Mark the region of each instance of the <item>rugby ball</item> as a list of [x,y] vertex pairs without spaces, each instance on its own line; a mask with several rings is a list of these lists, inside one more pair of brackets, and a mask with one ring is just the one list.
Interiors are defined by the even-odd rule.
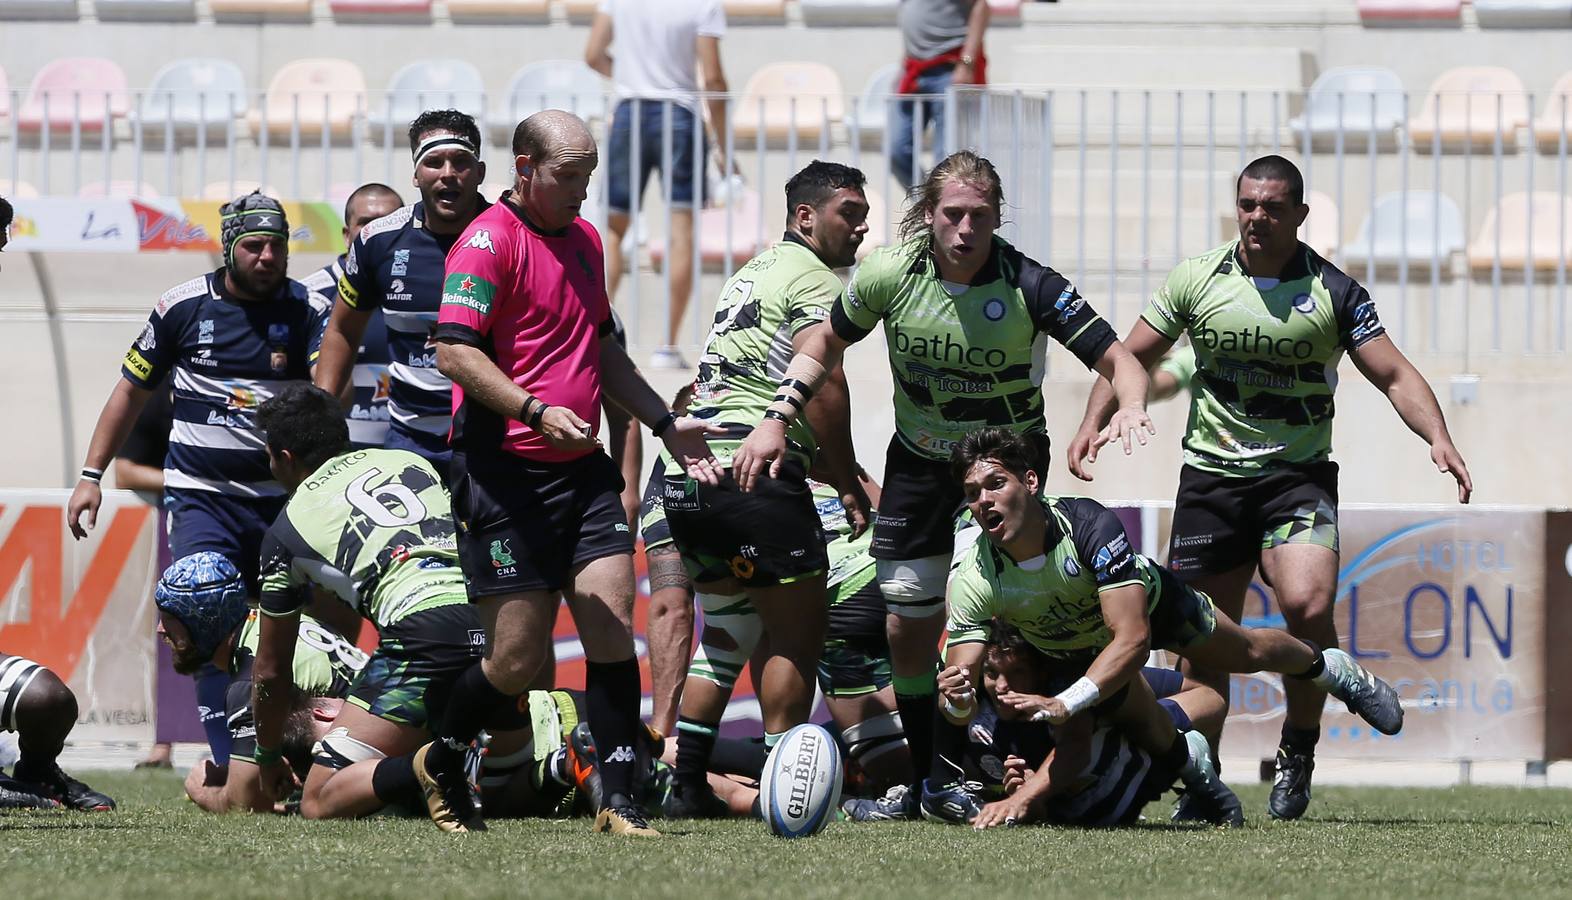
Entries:
[[784,735],[768,756],[760,784],[760,810],[770,832],[780,837],[793,838],[811,836],[821,831],[836,814],[841,797],[843,770],[839,748],[830,732],[817,724],[802,724],[793,728]]

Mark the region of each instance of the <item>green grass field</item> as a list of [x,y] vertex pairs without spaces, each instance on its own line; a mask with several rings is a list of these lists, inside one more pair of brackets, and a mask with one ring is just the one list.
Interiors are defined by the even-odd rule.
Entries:
[[753,897],[920,898],[1203,896],[1263,897],[1572,896],[1571,793],[1562,790],[1317,788],[1312,821],[1272,824],[1264,815],[1265,786],[1244,787],[1249,827],[1231,832],[1154,825],[1109,831],[1033,828],[979,834],[962,828],[912,823],[860,826],[837,822],[817,838],[789,842],[769,837],[760,822],[668,823],[664,841],[619,839],[589,834],[587,821],[499,822],[486,834],[451,839],[421,820],[376,819],[342,823],[306,822],[294,817],[206,817],[184,800],[175,774],[88,772],[84,780],[116,797],[122,807],[115,814],[0,813],[0,898],[274,898],[621,897],[749,898]]

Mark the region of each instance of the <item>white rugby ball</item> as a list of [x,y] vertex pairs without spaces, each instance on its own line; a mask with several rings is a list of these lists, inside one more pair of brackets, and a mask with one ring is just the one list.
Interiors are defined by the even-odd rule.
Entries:
[[760,784],[760,809],[768,828],[774,835],[790,838],[811,836],[821,831],[836,814],[841,796],[843,772],[839,748],[830,732],[817,724],[801,724],[787,732],[769,754]]

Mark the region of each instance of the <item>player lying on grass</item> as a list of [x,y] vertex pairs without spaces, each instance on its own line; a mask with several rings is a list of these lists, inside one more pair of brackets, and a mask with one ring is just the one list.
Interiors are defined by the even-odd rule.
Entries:
[[[889,650],[884,628],[885,602],[877,587],[868,531],[855,538],[836,489],[812,480],[808,481],[821,523],[829,564],[827,596],[829,626],[817,672],[818,683],[850,761],[863,783],[876,790],[910,779],[910,761],[900,727],[890,675]],[[765,638],[757,613],[745,597],[705,606],[702,638],[683,689],[679,728],[720,721],[737,678]],[[739,795],[726,774],[756,779],[763,765],[763,753],[744,761],[748,754],[729,753],[697,761],[683,751],[691,742],[679,743],[672,791],[662,810],[670,817],[719,817],[748,811],[753,797]],[[876,506],[879,486],[864,477],[863,487]],[[646,516],[645,529],[649,534],[653,517]]]
[[20,756],[9,777],[0,770],[0,808],[47,808],[61,806],[84,811],[105,811],[115,809],[114,800],[64,773],[56,762],[77,719],[78,707],[74,693],[53,671],[29,659],[0,652],[0,731],[16,733]]
[[[177,560],[163,574],[155,588],[160,637],[171,647],[174,670],[186,675],[209,662],[231,675],[226,714],[233,745],[228,766],[215,766],[209,759],[195,766],[186,780],[186,794],[202,808],[211,812],[275,810],[275,798],[262,788],[253,715],[251,682],[259,635],[258,617],[247,609],[247,591],[241,573],[229,560],[214,551],[203,551]],[[279,754],[300,774],[309,767],[312,744],[337,712],[337,698],[342,698],[366,661],[366,655],[347,640],[312,617],[303,615],[289,636],[294,646],[288,680],[280,691],[283,708]]]
[[[1032,717],[1048,695],[1072,681],[1076,675],[1059,670],[1014,628],[996,622],[985,659],[978,713],[969,728],[964,777],[980,782],[983,795],[991,799],[971,823],[979,829],[1037,821],[1088,826],[1128,824],[1138,819],[1143,807],[1175,785],[1179,775],[1131,743],[1119,730],[1093,716],[1077,716],[1058,726]],[[1220,725],[1227,709],[1218,692],[1173,670],[1147,666],[1140,673],[1177,729],[1206,731]]]
[[[1314,682],[1386,735],[1401,730],[1403,714],[1396,692],[1338,649],[1321,650],[1282,631],[1242,628],[1216,609],[1207,595],[1186,586],[1151,560],[1133,552],[1119,519],[1097,502],[1084,498],[1040,496],[1041,475],[1031,467],[1044,456],[1036,435],[1018,435],[1003,428],[985,428],[968,434],[952,453],[952,474],[961,484],[975,525],[959,533],[949,587],[950,620],[941,689],[950,699],[943,712],[953,724],[968,723],[975,709],[974,688],[980,680],[988,627],[995,616],[1018,628],[1035,648],[1065,666],[1084,666],[1084,676],[1037,706],[1033,714],[1057,725],[1090,708],[1119,724],[1132,741],[1167,765],[1182,758],[1181,740],[1142,679],[1134,678],[1151,648],[1166,649],[1217,672],[1271,671]],[[1203,802],[1207,819],[1216,822],[1238,818],[1237,800],[1213,776],[1204,738],[1181,771],[1193,802]]]

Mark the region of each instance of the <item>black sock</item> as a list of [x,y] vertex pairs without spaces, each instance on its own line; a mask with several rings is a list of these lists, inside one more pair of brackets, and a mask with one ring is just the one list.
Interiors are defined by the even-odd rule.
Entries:
[[686,787],[706,785],[712,755],[717,743],[717,725],[680,716],[677,728],[677,746],[675,780]]
[[937,769],[927,771],[931,763],[936,763],[936,754],[940,752],[935,743],[935,729],[941,727],[936,721],[938,713],[935,693],[911,694],[897,692],[895,696],[897,708],[913,766],[913,771],[919,778],[926,773],[938,776]]
[[1302,673],[1290,677],[1308,680],[1319,677],[1325,670],[1325,662],[1323,654],[1319,647],[1311,642],[1305,641],[1315,652],[1315,659],[1309,668]]
[[[957,725],[943,718],[936,710],[930,722],[931,750],[927,775],[938,783],[948,782],[954,779],[966,754],[967,739],[965,726]],[[919,758],[913,748],[914,767],[920,774],[922,767],[916,764]]]
[[437,739],[426,756],[427,767],[433,772],[452,771],[462,767],[465,747],[472,742],[493,714],[512,698],[496,689],[485,675],[481,664],[476,663],[457,678],[450,693],[442,721],[434,730]]
[[636,658],[610,663],[586,662],[586,712],[600,764],[601,780],[606,798],[617,793],[632,798],[635,763],[635,744],[639,727],[640,675]]
[[387,758],[380,761],[372,772],[372,786],[375,796],[385,804],[399,806],[418,811],[424,808],[421,790],[414,771],[413,753]]
[[1313,754],[1320,735],[1320,726],[1306,729],[1295,728],[1285,723],[1282,729],[1280,740],[1280,748],[1291,753]]
[[768,755],[762,740],[747,740],[728,738],[716,738],[708,767],[710,771],[720,774],[731,774],[757,779],[761,777]]
[[1160,762],[1172,771],[1177,772],[1184,770],[1189,765],[1189,746],[1182,733],[1176,730],[1172,744],[1162,753]]

